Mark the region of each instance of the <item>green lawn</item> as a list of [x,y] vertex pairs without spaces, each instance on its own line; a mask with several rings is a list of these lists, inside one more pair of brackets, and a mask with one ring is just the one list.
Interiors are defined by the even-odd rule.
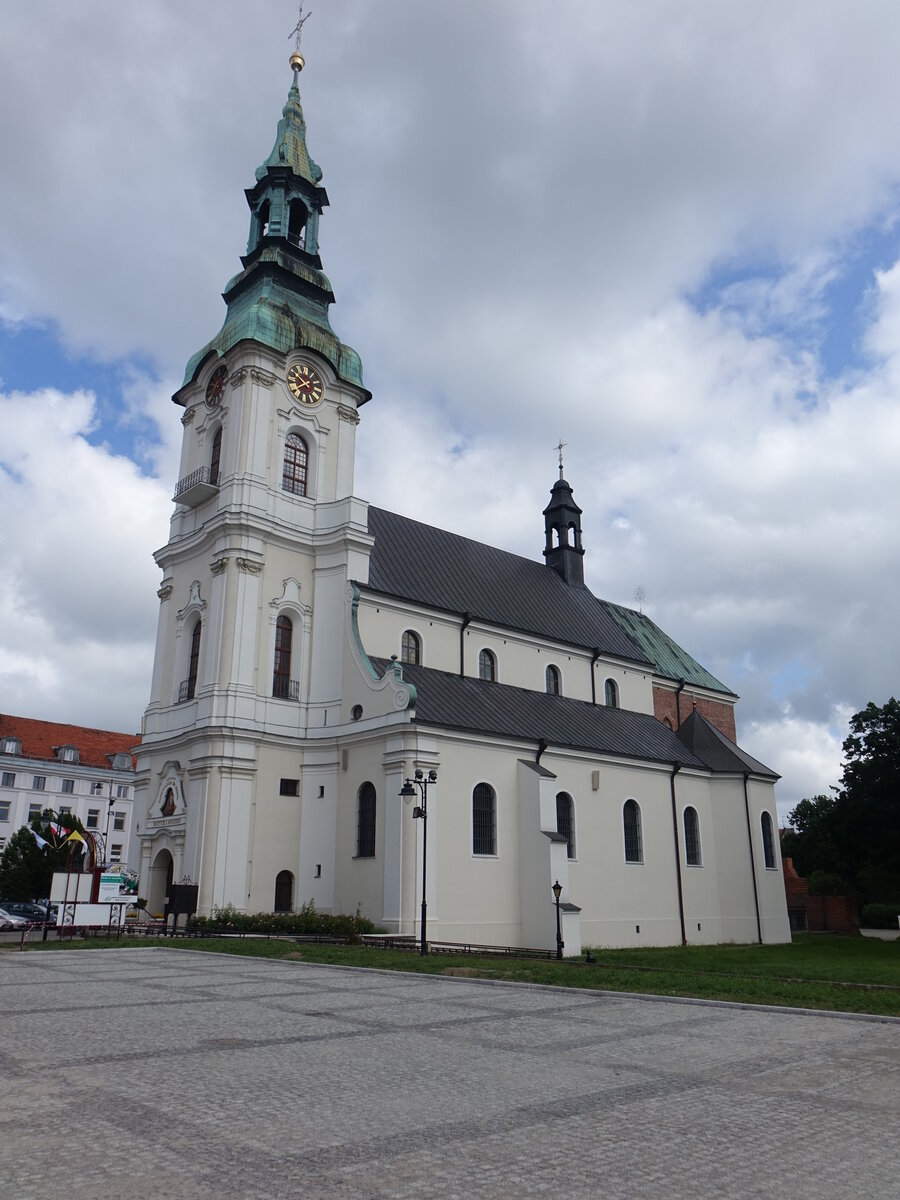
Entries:
[[[288,940],[253,938],[172,939],[164,942],[169,948],[220,952],[369,968],[460,975],[594,989],[689,997],[900,1016],[900,942],[796,934],[793,944],[773,946],[676,947],[634,950],[593,950],[596,965],[579,960],[527,960],[471,956],[430,955],[365,947],[301,944]],[[147,938],[118,940],[92,939],[78,943],[34,943],[28,950],[83,947],[147,946]]]

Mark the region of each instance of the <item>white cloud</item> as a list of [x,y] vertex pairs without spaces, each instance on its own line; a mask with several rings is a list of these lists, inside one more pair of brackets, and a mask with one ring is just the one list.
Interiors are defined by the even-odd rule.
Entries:
[[4,436],[0,449],[0,520],[4,574],[0,605],[0,669],[6,712],[111,727],[139,728],[151,665],[158,575],[150,551],[165,540],[169,490],[157,480],[141,475],[134,463],[86,440],[95,426],[95,401],[92,395],[45,390],[38,393],[0,395],[0,415]]

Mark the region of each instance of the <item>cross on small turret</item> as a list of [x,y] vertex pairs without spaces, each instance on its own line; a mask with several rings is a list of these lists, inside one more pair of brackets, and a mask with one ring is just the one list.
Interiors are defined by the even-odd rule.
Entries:
[[559,458],[559,477],[561,481],[564,478],[563,467],[563,448],[568,444],[563,442],[561,438],[560,439],[558,445],[554,448],[558,450]]

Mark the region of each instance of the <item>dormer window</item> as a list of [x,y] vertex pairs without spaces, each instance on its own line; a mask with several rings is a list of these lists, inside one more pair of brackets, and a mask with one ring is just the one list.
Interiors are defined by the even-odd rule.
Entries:
[[10,755],[21,755],[21,742],[19,738],[15,737],[7,737],[2,740],[2,753]]
[[123,752],[117,752],[112,757],[112,765],[114,769],[121,770],[130,770],[132,766],[132,760],[130,754]]
[[59,761],[70,763],[75,763],[79,762],[79,753],[76,747],[70,746],[57,747],[57,756]]

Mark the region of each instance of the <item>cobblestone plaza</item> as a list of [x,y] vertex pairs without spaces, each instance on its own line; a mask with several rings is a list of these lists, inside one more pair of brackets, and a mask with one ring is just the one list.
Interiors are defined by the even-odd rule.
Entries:
[[326,967],[161,948],[0,954],[3,1030],[0,1057],[0,1194],[5,1200],[309,1198],[434,1198],[706,1197],[895,1198],[898,1193],[897,1099],[900,1094],[900,1028],[897,1023],[615,996],[609,994]]

